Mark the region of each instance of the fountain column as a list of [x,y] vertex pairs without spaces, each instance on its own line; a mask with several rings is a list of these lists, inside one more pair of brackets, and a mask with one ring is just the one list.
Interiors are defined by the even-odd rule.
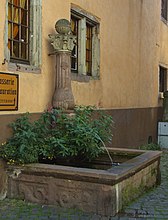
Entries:
[[56,57],[56,78],[55,89],[53,97],[52,104],[54,108],[59,108],[67,110],[69,109],[73,109],[75,104],[74,103],[74,99],[71,86],[71,52],[73,49],[76,42],[76,36],[72,35],[71,32],[71,26],[69,21],[65,19],[61,19],[56,22],[55,27],[55,28],[58,33],[54,34],[55,35],[49,34],[50,41],[54,49],[54,51],[49,55],[55,55]]

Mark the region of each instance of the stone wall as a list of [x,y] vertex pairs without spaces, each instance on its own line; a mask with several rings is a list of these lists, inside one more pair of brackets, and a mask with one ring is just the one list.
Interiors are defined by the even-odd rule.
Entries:
[[159,161],[155,161],[155,162],[148,166],[147,166],[143,169],[134,175],[127,179],[126,179],[120,183],[119,183],[118,187],[120,196],[119,205],[119,206],[120,211],[123,207],[124,206],[128,205],[130,202],[134,200],[140,196],[146,191],[156,185],[157,181],[158,183],[160,178],[158,174]]
[[0,159],[0,200],[4,199],[6,197],[7,191],[7,175],[5,171],[5,165],[4,161]]
[[[8,191],[7,196],[10,198],[17,198],[26,200],[31,202],[50,205],[49,204],[67,208],[76,208],[88,213],[94,213],[103,216],[113,216],[126,205],[131,201],[138,197],[148,189],[156,185],[160,176],[159,166],[160,160],[160,152],[151,152],[137,151],[138,155],[141,152],[141,155],[127,161],[119,166],[114,166],[108,170],[100,170],[83,168],[79,168],[63,166],[42,164],[33,164],[22,166],[8,166]],[[132,151],[130,149],[127,153]]]

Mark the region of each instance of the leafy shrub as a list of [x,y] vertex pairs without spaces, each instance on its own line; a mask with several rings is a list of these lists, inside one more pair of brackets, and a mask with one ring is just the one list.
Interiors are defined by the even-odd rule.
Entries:
[[67,114],[61,110],[53,109],[50,111],[45,112],[41,115],[40,119],[34,122],[30,122],[28,113],[19,118],[14,122],[10,125],[13,130],[13,135],[5,144],[1,145],[0,151],[1,157],[10,162],[21,163],[29,163],[38,162],[40,158],[47,159],[55,159],[60,158],[92,160],[94,158],[104,151],[104,142],[111,142],[112,138],[112,123],[113,125],[112,117],[103,113],[102,111],[97,110],[93,107],[84,107],[80,106],[75,108],[74,112],[75,113],[71,115]]
[[148,144],[141,146],[140,147],[141,150],[161,150],[160,146],[159,145],[154,143],[149,143],[151,144]]

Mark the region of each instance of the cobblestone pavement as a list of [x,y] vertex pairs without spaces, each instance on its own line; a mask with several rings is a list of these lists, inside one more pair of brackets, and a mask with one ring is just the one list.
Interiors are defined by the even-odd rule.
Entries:
[[162,156],[161,163],[162,180],[161,185],[155,188],[137,200],[127,207],[126,207],[124,211],[120,213],[116,216],[109,219],[103,219],[98,216],[90,216],[83,213],[78,210],[74,210],[68,209],[70,210],[59,209],[52,206],[43,206],[22,202],[24,201],[12,200],[6,199],[0,202],[0,220],[137,220],[157,220],[168,219],[168,151],[164,151]]

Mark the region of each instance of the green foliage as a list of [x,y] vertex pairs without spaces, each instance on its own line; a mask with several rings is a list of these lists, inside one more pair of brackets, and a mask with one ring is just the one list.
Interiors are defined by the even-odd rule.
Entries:
[[159,145],[154,143],[149,143],[151,144],[148,144],[141,146],[140,147],[141,150],[161,150],[160,146]]
[[1,157],[10,162],[19,163],[29,163],[38,162],[40,158],[54,160],[58,158],[62,158],[79,160],[90,160],[96,157],[104,151],[103,143],[111,142],[112,138],[112,123],[113,125],[112,117],[106,114],[101,111],[97,110],[93,107],[86,107],[80,106],[75,108],[74,113],[70,115],[60,110],[53,109],[42,114],[39,120],[32,122],[29,119],[29,115],[28,113],[19,118],[11,124],[13,131],[13,135],[6,143],[1,146],[0,151]]

